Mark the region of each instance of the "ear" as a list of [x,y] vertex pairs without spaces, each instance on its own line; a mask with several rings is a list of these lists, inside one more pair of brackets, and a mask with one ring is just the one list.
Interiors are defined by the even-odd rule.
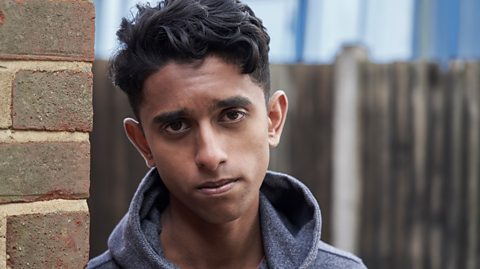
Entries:
[[268,106],[268,120],[269,118],[268,127],[268,135],[269,143],[270,147],[276,147],[280,140],[288,110],[288,102],[286,94],[282,91],[276,91],[272,96],[269,101]]
[[147,166],[150,168],[156,166],[150,148],[148,144],[141,126],[137,121],[131,118],[125,118],[124,121],[124,129],[128,138],[145,160]]

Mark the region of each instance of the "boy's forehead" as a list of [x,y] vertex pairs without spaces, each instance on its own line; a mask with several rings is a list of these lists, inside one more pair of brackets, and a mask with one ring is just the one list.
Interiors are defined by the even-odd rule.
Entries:
[[258,84],[254,82],[249,74],[243,74],[238,66],[215,56],[210,56],[204,59],[188,61],[171,61],[154,72],[145,79],[143,87],[144,97],[148,98],[149,92],[155,92],[159,90],[164,91],[164,94],[175,95],[185,89],[194,90],[197,88],[216,87],[216,92],[221,95],[222,92],[232,87],[239,87],[244,86],[249,83],[262,89]]
[[177,90],[187,87],[193,87],[197,84],[212,84],[224,82],[226,77],[241,77],[243,76],[234,65],[229,64],[215,57],[210,57],[197,61],[189,62],[171,61],[160,68],[147,77],[144,84],[144,91],[154,90],[159,88],[167,90],[174,88]]
[[237,96],[247,96],[252,94],[257,97],[260,96],[263,101],[264,93],[262,88],[258,84],[253,82],[250,75],[241,73],[236,65],[228,63],[221,59],[216,57],[209,57],[201,61],[189,62],[171,62],[156,71],[145,80],[143,92],[143,101],[140,106],[140,110],[159,110],[172,111],[182,109],[188,109],[189,107],[198,108],[204,106],[212,106],[217,102]]

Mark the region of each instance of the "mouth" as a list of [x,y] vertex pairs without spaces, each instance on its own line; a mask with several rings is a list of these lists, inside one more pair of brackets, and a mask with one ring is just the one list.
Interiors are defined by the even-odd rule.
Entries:
[[221,194],[227,192],[231,189],[232,189],[235,184],[240,179],[236,178],[233,178],[235,179],[225,179],[214,181],[212,181],[206,182],[198,186],[197,189],[201,192],[208,195],[216,195]]

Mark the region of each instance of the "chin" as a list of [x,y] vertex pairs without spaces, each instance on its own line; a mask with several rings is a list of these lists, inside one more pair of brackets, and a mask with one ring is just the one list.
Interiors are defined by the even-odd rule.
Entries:
[[205,214],[203,217],[204,221],[208,223],[217,225],[226,224],[233,222],[239,219],[243,214],[237,210],[234,210],[237,212],[233,212],[229,210],[215,210],[215,212],[209,214]]

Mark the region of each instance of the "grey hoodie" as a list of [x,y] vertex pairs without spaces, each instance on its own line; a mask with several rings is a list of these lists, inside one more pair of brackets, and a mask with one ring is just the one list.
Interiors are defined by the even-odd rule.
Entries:
[[[337,249],[325,243],[320,240],[321,220],[319,206],[310,191],[298,180],[288,175],[272,172],[267,172],[260,191],[260,219],[264,248],[265,257],[259,268],[323,268],[327,269],[340,268],[348,268],[355,269],[366,268],[360,259],[353,255]],[[159,234],[161,230],[160,221],[160,215],[168,204],[168,191],[163,184],[156,170],[152,169],[143,179],[132,200],[129,210],[111,234],[108,241],[108,250],[88,263],[87,268],[99,268],[103,269],[116,268],[159,268],[172,269],[177,267],[163,256],[163,252],[160,245]]]

